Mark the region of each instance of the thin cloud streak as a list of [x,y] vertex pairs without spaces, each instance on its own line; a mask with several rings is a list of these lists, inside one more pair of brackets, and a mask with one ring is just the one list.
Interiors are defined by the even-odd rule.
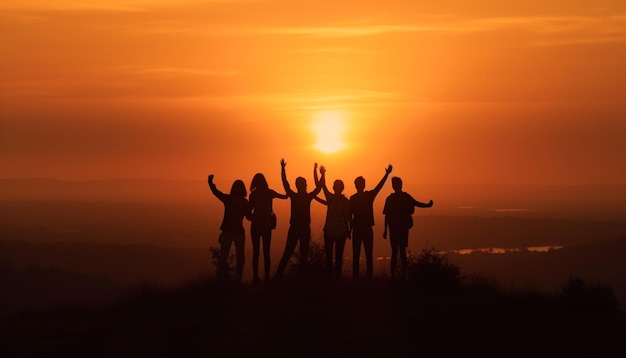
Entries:
[[134,70],[133,72],[137,74],[149,74],[182,75],[204,75],[220,77],[223,76],[236,76],[242,73],[238,71],[233,71],[211,70],[194,68],[176,67],[163,67],[151,67]]
[[[574,36],[599,34],[606,35],[615,35],[610,39],[602,38],[599,42],[609,42],[622,41],[620,35],[626,34],[626,15],[606,16],[528,16],[469,18],[464,19],[450,20],[448,15],[446,22],[441,22],[440,16],[434,15],[423,17],[420,25],[412,24],[404,24],[374,23],[370,20],[365,21],[356,19],[352,21],[345,21],[340,24],[303,26],[240,26],[234,27],[210,25],[198,23],[186,23],[178,21],[164,21],[133,32],[152,33],[168,33],[179,34],[184,33],[208,36],[228,36],[237,35],[260,36],[298,36],[310,38],[346,38],[365,37],[409,33],[420,33],[461,34],[500,31],[510,29],[519,29],[543,36]],[[328,48],[319,52],[342,52],[341,48]],[[563,42],[573,42],[564,38]]]
[[438,26],[393,25],[379,24],[381,25],[358,26],[344,25],[330,26],[310,26],[306,27],[294,26],[278,26],[230,27],[208,26],[201,24],[194,24],[167,22],[168,23],[155,24],[149,28],[132,31],[137,33],[176,34],[193,34],[209,36],[226,36],[237,35],[260,36],[301,36],[311,38],[348,38],[374,36],[396,33],[437,32],[461,32],[480,31],[485,29],[480,27]]
[[297,49],[291,50],[288,52],[303,53],[309,53],[314,54],[321,53],[325,53],[334,54],[332,53],[341,54],[343,53],[348,54],[361,54],[365,55],[382,53],[378,51],[372,51],[362,50],[357,48],[345,47],[319,47],[317,48]]
[[[199,0],[106,0],[108,1],[96,0],[53,1],[45,0],[3,0],[0,4],[0,10],[21,11],[92,11],[140,12],[165,7],[170,7],[174,6],[180,8],[186,5],[191,5],[198,4]],[[201,3],[208,4],[247,3],[258,2],[262,0],[202,0]]]
[[241,30],[241,32],[252,34],[271,35],[299,35],[311,37],[325,37],[329,38],[336,37],[353,37],[372,36],[393,33],[422,32],[456,32],[479,31],[484,29],[479,27],[457,26],[427,26],[405,25],[383,25],[355,26],[328,26],[306,27],[254,27]]
[[552,43],[556,44],[563,43],[569,44],[580,43],[605,42],[620,42],[626,40],[626,16],[618,16],[597,17],[581,16],[541,17],[502,17],[486,18],[471,20],[471,22],[486,28],[490,31],[500,31],[507,28],[519,28],[528,30],[544,37],[551,35],[555,36],[562,35],[562,37],[543,41],[542,39],[541,43]]
[[532,46],[541,47],[567,46],[570,45],[580,45],[603,44],[618,43],[622,43],[626,42],[626,35],[619,37],[606,37],[586,38],[568,39],[552,40],[554,41],[546,40],[538,40],[531,43]]
[[104,4],[101,2],[98,3],[82,2],[65,3],[52,1],[15,1],[13,2],[7,2],[0,4],[0,10],[22,12],[67,12],[72,11],[105,12],[140,12],[147,11],[147,8],[135,5],[128,4],[128,2],[119,4],[113,3],[108,3]]
[[329,94],[328,92],[319,93],[315,92],[305,93],[288,93],[256,94],[229,96],[208,96],[196,98],[206,103],[212,103],[222,106],[226,106],[239,105],[246,102],[249,105],[263,107],[276,112],[298,112],[339,107],[344,108],[352,108],[366,106],[381,106],[393,104],[400,100],[400,96],[396,93],[364,90],[346,90]]
[[255,99],[266,102],[280,102],[291,103],[310,104],[326,102],[355,101],[359,101],[377,99],[389,99],[398,96],[394,93],[377,91],[357,90],[348,90],[329,95],[328,92],[320,93],[287,93],[251,96],[244,96],[251,99]]

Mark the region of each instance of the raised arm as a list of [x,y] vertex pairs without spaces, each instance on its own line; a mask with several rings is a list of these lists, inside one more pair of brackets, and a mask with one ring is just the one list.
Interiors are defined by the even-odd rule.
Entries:
[[[327,187],[325,179],[322,183],[322,188],[325,196],[328,200],[328,198],[331,194]],[[325,177],[326,170],[325,166],[321,166],[320,169],[320,173]]]
[[219,200],[223,201],[226,199],[226,195],[219,190],[213,182],[214,176],[215,175],[211,174],[208,177],[208,184],[212,192]]
[[286,163],[284,159],[281,159],[280,163],[281,165],[281,177],[283,185],[284,188],[288,196],[291,191],[290,186],[287,180],[285,166],[286,168]]
[[[319,180],[317,172],[318,164],[319,163],[315,162],[313,171],[314,183],[316,186],[316,188],[319,184],[320,180]],[[328,204],[326,200],[322,199],[317,196],[314,196],[313,199],[322,204],[327,206]]]
[[380,190],[381,190],[385,183],[388,178],[388,177],[392,170],[392,166],[390,163],[387,168],[385,170],[385,174],[378,184],[377,185],[372,191],[375,194],[373,195],[377,195]]
[[389,213],[389,209],[391,205],[390,202],[390,196],[386,198],[385,204],[383,210],[384,220],[384,224],[383,239],[387,239],[387,235],[389,224],[389,219],[388,221]]
[[314,182],[315,186],[317,186],[319,182],[319,179],[317,173],[318,164],[316,161],[314,164],[313,177],[314,175]]
[[[325,168],[322,166],[320,169],[321,176],[318,183],[316,183],[316,187],[315,188],[311,193],[311,195],[316,196],[317,196],[322,189],[325,185]],[[323,170],[321,169],[324,168]]]

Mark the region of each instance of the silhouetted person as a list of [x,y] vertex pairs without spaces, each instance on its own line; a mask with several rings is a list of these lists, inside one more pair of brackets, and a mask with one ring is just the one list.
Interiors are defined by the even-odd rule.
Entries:
[[[324,228],[324,243],[326,258],[327,273],[328,277],[332,277],[334,272],[335,279],[341,277],[342,268],[343,254],[346,240],[350,235],[350,214],[349,201],[342,193],[344,189],[344,183],[340,180],[335,180],[333,187],[334,193],[330,193],[324,181],[322,187],[326,200],[323,200],[317,197],[315,199],[319,202],[327,206],[327,210]],[[320,174],[325,175],[326,170],[324,166],[320,166]],[[335,265],[333,270],[333,250],[335,253]],[[314,177],[316,184],[320,184],[315,173]],[[315,167],[318,167],[316,162]]]
[[385,216],[385,228],[382,238],[387,239],[387,230],[389,227],[390,241],[392,250],[391,261],[391,278],[395,280],[398,250],[400,252],[401,266],[401,270],[400,274],[402,279],[406,278],[407,259],[406,250],[408,243],[409,230],[413,225],[413,220],[412,216],[415,207],[426,208],[432,207],[434,201],[430,200],[428,204],[417,201],[409,194],[402,191],[402,180],[398,177],[392,177],[392,185],[394,192],[387,197],[383,212]]
[[249,198],[250,204],[252,208],[251,223],[251,236],[253,248],[252,269],[253,267],[253,283],[259,283],[258,268],[259,264],[260,244],[261,238],[263,245],[264,267],[265,281],[268,281],[270,277],[270,248],[272,232],[276,223],[272,205],[274,198],[287,199],[288,195],[280,194],[269,188],[268,184],[265,177],[262,173],[258,173],[253,176],[250,188],[251,192]]
[[392,170],[392,166],[390,164],[385,170],[384,176],[373,190],[369,191],[365,191],[365,179],[361,176],[357,177],[354,181],[357,192],[350,197],[351,225],[352,232],[353,264],[353,278],[359,278],[359,267],[361,244],[363,244],[366,260],[366,270],[367,278],[371,279],[373,276],[373,241],[374,237],[372,228],[375,224],[374,220],[373,205],[375,198],[382,188]]
[[224,279],[228,277],[227,264],[231,245],[235,243],[236,259],[236,280],[241,281],[245,257],[244,256],[245,233],[242,221],[244,217],[250,219],[251,211],[251,206],[246,198],[247,194],[246,188],[244,182],[240,180],[235,180],[231,188],[230,194],[225,194],[220,191],[213,182],[214,174],[208,175],[208,183],[212,192],[224,205],[224,214],[220,229],[222,231],[219,237],[220,249],[220,255],[218,259],[217,272],[218,279]]
[[306,272],[306,268],[308,257],[308,252],[311,236],[310,224],[311,220],[310,209],[311,202],[321,190],[325,179],[324,173],[321,177],[320,181],[316,187],[312,192],[307,193],[307,186],[306,179],[302,177],[298,177],[295,181],[297,192],[292,191],[287,180],[285,167],[287,163],[281,158],[281,178],[287,195],[291,201],[290,225],[285,248],[283,255],[277,269],[275,277],[280,277],[283,275],[290,258],[295,250],[296,245],[300,242],[299,272],[302,274]]

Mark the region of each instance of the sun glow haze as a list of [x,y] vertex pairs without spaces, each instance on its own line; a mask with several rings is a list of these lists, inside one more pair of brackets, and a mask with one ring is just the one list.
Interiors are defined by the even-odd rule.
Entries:
[[345,131],[344,116],[342,112],[334,110],[327,110],[316,113],[312,127],[317,137],[315,148],[320,151],[329,154],[335,153],[343,149],[347,146],[343,140],[343,134]]
[[281,156],[289,157],[290,173],[299,171],[298,165],[324,159],[331,175],[342,175],[336,169],[345,170],[346,176],[376,176],[390,162],[403,178],[409,192],[411,180],[425,183],[574,185],[625,184],[626,116],[626,2],[610,0],[570,2],[531,0],[516,5],[493,0],[425,2],[398,0],[379,2],[350,0],[317,2],[212,0],[5,0],[0,2],[0,54],[11,54],[0,57],[0,178],[45,177],[73,180],[113,178],[146,178],[198,180],[210,170],[220,177],[240,178],[274,170]]

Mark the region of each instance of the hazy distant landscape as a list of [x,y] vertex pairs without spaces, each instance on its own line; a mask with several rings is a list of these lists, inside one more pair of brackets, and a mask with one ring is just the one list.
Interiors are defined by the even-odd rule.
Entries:
[[[410,178],[405,180],[405,190],[418,197],[426,197],[436,199],[437,205],[424,214],[488,216],[514,214],[519,216],[570,217],[588,219],[626,219],[626,185],[543,185],[431,185],[411,182]],[[146,203],[188,204],[193,203],[210,208],[221,208],[218,202],[211,195],[204,177],[194,181],[152,180],[99,180],[69,181],[39,178],[11,179],[0,179],[0,198],[4,201],[58,201]],[[380,194],[375,204],[376,212],[381,212],[385,196],[391,192],[391,187],[386,187]],[[355,191],[350,183],[344,193],[349,196]],[[282,188],[279,182],[275,182],[273,186],[280,192]],[[278,172],[273,179],[278,180]],[[285,202],[277,201],[277,206]]]
[[[214,270],[209,249],[218,246],[217,239],[223,207],[210,194],[204,183],[141,181],[102,181],[77,183],[45,180],[4,180],[2,184],[3,199],[0,203],[0,256],[2,284],[9,289],[4,297],[4,315],[27,309],[42,309],[68,302],[96,302],[112,300],[131,286],[149,283],[172,287]],[[557,291],[571,276],[612,285],[622,307],[626,307],[626,271],[622,262],[626,255],[626,216],[622,210],[621,191],[610,192],[609,187],[585,188],[563,188],[559,191],[551,190],[552,202],[545,197],[546,188],[536,188],[538,198],[544,198],[542,212],[531,199],[518,192],[510,192],[510,198],[496,189],[483,193],[470,190],[455,196],[453,187],[432,195],[437,204],[432,210],[416,210],[416,224],[411,233],[409,248],[414,254],[425,248],[433,248],[447,253],[450,261],[458,264],[466,276],[483,275],[510,290],[534,288],[547,292]],[[289,209],[287,201],[277,201],[275,209],[279,216],[279,223],[272,242],[273,266],[277,263],[284,247]],[[375,230],[376,276],[384,278],[388,271],[389,244],[381,236],[383,218],[378,214]],[[313,203],[313,238],[320,241],[324,207]],[[351,243],[347,242],[343,276],[351,277]],[[244,280],[250,280],[251,245],[248,240]],[[492,249],[492,253],[460,254],[453,252],[466,249]],[[544,252],[531,252],[526,249],[538,246],[556,246],[560,249]],[[385,192],[375,204],[375,212],[380,213]],[[497,211],[496,208],[525,208],[521,211]],[[575,198],[580,199],[577,206],[566,204]]]

